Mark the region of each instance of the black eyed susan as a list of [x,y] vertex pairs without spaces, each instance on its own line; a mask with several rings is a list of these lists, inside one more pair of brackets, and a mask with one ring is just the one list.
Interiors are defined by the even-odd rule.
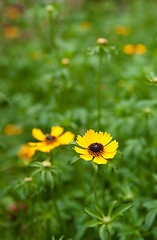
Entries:
[[88,130],[82,138],[79,134],[77,137],[77,141],[76,141],[79,146],[80,147],[74,147],[74,149],[77,153],[81,154],[80,157],[81,158],[87,161],[89,161],[93,160],[95,163],[100,164],[106,164],[108,159],[111,159],[116,155],[118,146],[118,142],[115,140],[111,142],[112,138],[107,132],[104,133],[100,131],[101,132],[96,132],[93,130]]
[[32,136],[41,142],[29,142],[29,145],[35,148],[40,151],[45,152],[49,152],[53,149],[59,146],[60,145],[66,145],[73,141],[74,141],[74,134],[73,134],[69,131],[63,133],[64,130],[65,129],[59,126],[55,126],[51,128],[51,130],[50,134],[44,134],[40,129],[34,128],[32,131]]

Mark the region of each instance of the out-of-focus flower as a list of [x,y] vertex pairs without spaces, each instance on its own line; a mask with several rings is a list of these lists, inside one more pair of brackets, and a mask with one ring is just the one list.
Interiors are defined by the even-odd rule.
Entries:
[[44,152],[49,152],[53,149],[61,145],[66,145],[73,141],[74,141],[74,134],[73,134],[69,131],[63,133],[64,130],[65,129],[59,126],[54,126],[56,127],[52,127],[51,130],[50,134],[45,134],[39,129],[35,128],[32,130],[32,134],[34,137],[35,138],[41,142],[29,142],[29,145],[33,147],[37,150]]
[[93,160],[95,163],[100,164],[106,164],[108,160],[114,158],[115,154],[116,156],[118,146],[118,142],[115,140],[111,142],[112,138],[107,132],[104,133],[100,131],[101,132],[95,132],[95,131],[90,129],[82,138],[79,134],[77,137],[77,141],[76,141],[79,146],[80,147],[74,147],[74,149],[77,153],[81,154],[80,157],[81,158],[87,161],[89,161]]
[[7,210],[12,213],[15,213],[19,211],[23,211],[26,212],[28,208],[26,204],[22,202],[16,202],[12,204],[7,207]]
[[115,33],[119,35],[129,35],[130,33],[130,29],[127,27],[119,25],[117,25],[114,30],[115,30]]
[[107,45],[108,44],[108,40],[104,38],[98,38],[97,41],[98,44],[101,45]]
[[18,157],[23,159],[25,163],[29,163],[31,161],[31,157],[35,154],[35,148],[28,146],[30,145],[24,144],[26,145],[23,145],[20,149],[18,153]]
[[38,50],[40,51],[31,51],[29,54],[30,57],[33,61],[40,60],[44,57],[42,56],[44,56],[42,51]]
[[45,168],[50,168],[51,166],[51,162],[46,160],[42,162],[42,166]]
[[83,21],[85,22],[81,22],[80,25],[81,30],[85,31],[91,28],[91,23],[87,21]]
[[153,83],[157,84],[157,76],[156,76],[152,78],[153,82]]
[[70,61],[70,59],[66,58],[62,58],[61,62],[63,66],[64,65],[69,65]]
[[135,53],[138,54],[144,54],[146,51],[146,47],[142,44],[137,44],[135,47]]
[[139,54],[143,54],[146,52],[146,48],[145,45],[141,44],[134,45],[130,44],[127,45],[126,44],[123,48],[123,51],[124,53],[130,55],[137,54],[141,55]]
[[22,128],[19,126],[18,125],[14,125],[10,123],[10,124],[7,125],[4,129],[4,133],[9,136],[16,135],[18,135],[22,133]]
[[49,13],[54,11],[54,7],[51,5],[47,5],[46,7],[46,11],[49,12]]
[[25,183],[29,183],[33,181],[33,178],[31,177],[25,177],[24,180]]
[[19,28],[12,26],[6,26],[5,28],[4,26],[3,33],[5,38],[12,39],[16,39],[20,37],[20,32]]
[[14,6],[10,6],[12,7],[7,7],[5,13],[8,18],[13,19],[17,19],[21,14],[21,13],[20,9]]

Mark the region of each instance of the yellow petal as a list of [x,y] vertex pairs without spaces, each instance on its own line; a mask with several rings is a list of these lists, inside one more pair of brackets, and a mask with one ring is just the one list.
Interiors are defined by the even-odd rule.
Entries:
[[91,161],[93,157],[92,155],[86,154],[84,155],[80,155],[80,158],[84,159],[86,161]]
[[106,164],[107,162],[107,160],[100,156],[94,158],[94,162],[98,164]]
[[84,148],[88,148],[89,144],[90,146],[89,141],[88,143],[83,136],[82,138],[79,134],[77,137],[77,141],[76,141],[78,145]]
[[104,158],[110,159],[114,157],[115,156],[117,152],[115,151],[113,152],[106,152],[103,154],[102,154]]
[[59,126],[56,126],[51,128],[51,131],[50,135],[53,136],[57,137],[61,135],[63,132],[64,130],[65,129]]
[[82,149],[78,147],[74,147],[74,150],[78,153],[83,154],[87,154],[88,153],[86,149]]
[[106,146],[105,147],[105,151],[108,152],[112,152],[116,151],[116,150],[118,147],[118,142],[115,140],[113,141]]
[[44,141],[46,137],[40,129],[34,128],[32,131],[32,133],[33,137],[40,141]]
[[89,143],[91,144],[97,142],[98,138],[98,133],[93,130],[91,130],[91,129],[86,132],[88,133],[85,133],[84,140],[85,140]]
[[[106,132],[103,134],[102,140],[101,138],[101,142],[104,146],[108,144],[112,139],[111,135]],[[101,135],[102,135],[102,134],[101,133]]]
[[66,132],[62,135],[60,137],[59,136],[57,140],[59,144],[64,145],[66,145],[73,141],[74,141],[74,136],[75,138],[74,134],[73,134],[69,131]]

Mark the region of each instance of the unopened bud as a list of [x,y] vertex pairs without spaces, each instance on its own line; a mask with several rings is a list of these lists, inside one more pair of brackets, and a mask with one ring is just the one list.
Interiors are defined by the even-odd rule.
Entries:
[[101,45],[107,45],[108,44],[108,40],[104,38],[98,38],[97,41],[98,44]]
[[103,222],[106,224],[108,224],[111,220],[112,219],[108,216],[106,216],[103,218]]
[[50,168],[51,166],[51,162],[50,162],[46,160],[42,162],[42,166],[45,168]]
[[53,12],[54,11],[54,7],[51,5],[47,5],[46,8],[47,12]]
[[63,58],[61,61],[62,64],[64,65],[68,65],[70,62],[71,61],[67,58]]
[[156,76],[152,79],[155,84],[157,84],[157,76]]
[[25,177],[24,179],[25,183],[29,183],[33,181],[32,177]]

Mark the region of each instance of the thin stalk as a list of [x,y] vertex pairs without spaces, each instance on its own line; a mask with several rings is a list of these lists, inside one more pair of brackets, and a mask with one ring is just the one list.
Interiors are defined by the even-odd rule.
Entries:
[[94,200],[96,204],[98,203],[97,190],[96,182],[97,174],[97,169],[95,165],[93,163],[94,173]]
[[107,230],[108,238],[108,240],[112,240],[111,237],[111,236],[108,226],[106,226]]
[[63,220],[58,207],[57,202],[55,198],[56,197],[53,197],[54,205],[54,206],[56,210],[56,212],[58,216],[58,218],[61,224],[62,228],[65,234],[66,231],[65,224]]
[[101,77],[102,61],[102,50],[100,47],[99,52],[99,61],[98,65],[97,80],[97,124],[98,130],[100,130],[100,126],[101,126],[100,122],[101,118]]

